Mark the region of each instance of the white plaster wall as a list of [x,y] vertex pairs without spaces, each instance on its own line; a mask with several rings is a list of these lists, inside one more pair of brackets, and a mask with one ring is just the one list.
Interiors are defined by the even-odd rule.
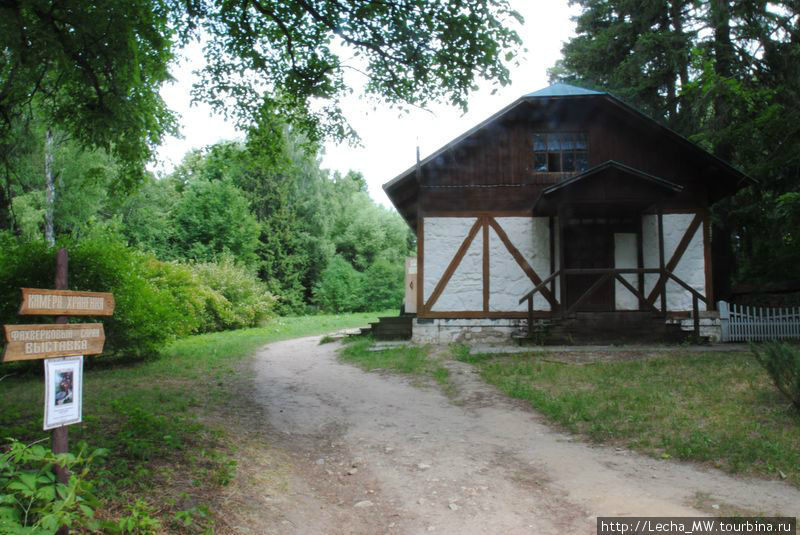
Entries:
[[[523,295],[533,288],[532,282],[513,257],[495,231],[490,228],[489,235],[490,267],[490,310],[506,312],[511,311],[527,311],[527,304],[518,302]],[[550,266],[549,223],[548,218],[512,217],[499,217],[495,220],[507,235],[509,240],[518,250],[535,272],[543,279],[550,275]],[[540,292],[534,298],[534,310],[550,310],[550,305]]]
[[[673,272],[679,278],[705,296],[705,262],[702,226],[701,224],[696,231],[684,253]],[[694,214],[665,214],[664,219],[664,233],[665,251],[670,251],[664,255],[668,262],[694,217]],[[692,297],[690,293],[671,279],[667,284],[667,309],[673,311],[692,311]],[[699,304],[701,310],[706,310],[702,300]]]
[[[469,248],[436,302],[430,310],[434,312],[453,311],[478,311],[483,310],[483,232],[479,231],[473,240]],[[468,231],[463,234],[465,238]]]
[[[674,274],[705,296],[705,262],[702,225],[697,230],[681,259],[675,269]],[[668,263],[695,215],[696,214],[663,214],[665,263]],[[644,215],[643,220],[643,238],[644,268],[659,268],[658,233],[657,215]],[[676,283],[670,280],[667,284],[667,310],[672,311],[692,311],[692,297],[690,293]],[[658,279],[658,274],[645,274],[645,287],[647,295],[651,292]],[[706,310],[705,305],[700,301],[700,310]]]
[[[659,268],[658,224],[657,215],[644,215],[642,218],[642,235],[643,257],[643,264],[644,268]],[[645,274],[645,296],[648,296],[658,281],[658,274]],[[665,262],[669,261],[667,256]]]
[[[615,268],[620,269],[637,267],[637,242],[635,233],[614,233],[614,244]],[[638,300],[635,295],[628,290],[621,282],[615,280],[615,304],[616,310],[638,310],[639,305]],[[636,274],[625,274],[621,276],[630,283],[635,289],[638,283]]]
[[[424,218],[423,225],[424,242],[423,267],[423,291],[424,301],[427,302],[436,285],[477,219],[476,218],[440,217]],[[477,241],[481,240],[480,232],[475,239]]]

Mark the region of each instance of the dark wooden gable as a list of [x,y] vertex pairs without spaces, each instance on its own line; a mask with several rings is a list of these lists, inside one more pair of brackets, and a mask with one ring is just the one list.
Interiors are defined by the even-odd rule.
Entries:
[[578,173],[537,173],[534,168],[532,139],[535,133],[581,132],[588,135],[588,164],[590,169],[613,161],[643,174],[650,175],[681,186],[682,191],[670,193],[668,201],[674,208],[694,208],[705,207],[739,188],[747,177],[677,134],[643,115],[610,95],[603,93],[561,95],[545,93],[546,96],[523,97],[450,143],[384,186],[385,192],[413,229],[420,214],[447,211],[482,211],[533,212],[534,205],[544,189],[572,177]]

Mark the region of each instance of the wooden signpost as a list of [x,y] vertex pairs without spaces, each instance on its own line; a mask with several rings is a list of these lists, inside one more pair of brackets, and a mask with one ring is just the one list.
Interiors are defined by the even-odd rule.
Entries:
[[[82,388],[82,360],[84,355],[94,355],[102,352],[105,340],[103,323],[68,323],[67,316],[112,316],[115,304],[112,293],[67,291],[68,261],[67,251],[62,248],[57,252],[55,290],[23,288],[19,315],[56,315],[55,324],[17,325],[4,325],[6,344],[2,362],[37,359],[49,359],[57,357],[70,357],[80,359],[80,366],[73,368],[66,367],[69,358],[45,362],[48,370],[47,364],[56,364],[51,368],[65,367],[59,374],[59,386],[63,385],[61,393],[69,396],[52,402],[62,408],[66,400],[80,400],[82,392],[73,390]],[[52,431],[52,452],[65,454],[68,450],[67,426],[61,423],[70,421],[75,424],[80,421],[80,406],[75,420],[63,419],[48,423],[48,404],[53,396],[49,395],[53,386],[48,383],[46,387],[45,412],[45,429],[56,426]],[[55,471],[59,481],[68,484],[69,475],[65,469],[56,466]],[[67,533],[67,528],[60,528],[59,535]]]
[[22,299],[19,315],[68,315],[112,316],[115,304],[112,293],[35,289],[29,288],[22,288]]
[[102,353],[105,339],[103,324],[98,323],[80,324],[13,325],[4,325],[5,336],[7,345],[3,357],[3,362],[81,355],[92,355]]

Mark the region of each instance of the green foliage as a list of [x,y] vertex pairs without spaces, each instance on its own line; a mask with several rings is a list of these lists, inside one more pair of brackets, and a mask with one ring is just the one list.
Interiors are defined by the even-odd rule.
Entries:
[[155,512],[155,508],[142,499],[136,499],[133,504],[126,506],[126,514],[115,523],[107,528],[111,528],[112,532],[123,534],[138,535],[157,535],[161,528],[161,523],[158,519],[154,518]]
[[269,317],[275,299],[267,290],[266,285],[256,278],[251,272],[236,264],[231,256],[224,255],[217,262],[196,264],[192,268],[197,277],[206,286],[224,299],[208,299],[211,324],[204,329],[209,331],[257,326]]
[[175,205],[171,220],[174,225],[174,252],[178,257],[199,261],[210,261],[224,253],[232,254],[241,262],[251,265],[255,263],[256,258],[255,253],[258,241],[259,226],[243,194],[232,182],[225,180],[206,181],[199,180],[191,183]]
[[144,164],[164,133],[173,130],[174,121],[159,94],[160,85],[169,79],[168,64],[172,58],[173,34],[170,17],[179,18],[179,14],[170,12],[167,4],[159,1],[135,0],[120,3],[113,0],[94,2],[89,10],[80,0],[44,4],[33,2],[6,4],[0,8],[0,46],[4,51],[0,64],[0,158],[5,161],[14,121],[26,117],[33,103],[47,125],[67,133],[81,148],[106,148],[123,166],[123,173],[131,182],[141,178]]
[[[281,115],[294,127],[303,129],[312,139],[328,136],[341,139],[353,134],[339,107],[339,99],[350,91],[344,75],[353,64],[367,77],[364,92],[399,106],[410,104],[424,105],[435,100],[448,99],[463,109],[477,78],[489,79],[501,84],[509,83],[508,72],[502,62],[521,40],[507,25],[522,19],[510,9],[506,0],[406,0],[396,3],[356,3],[325,0],[314,4],[297,1],[274,4],[231,1],[210,8],[201,24],[209,39],[205,52],[209,62],[201,82],[194,87],[195,95],[227,113],[231,113],[229,102],[236,101],[239,107],[231,112],[248,125],[264,114]],[[276,89],[264,95],[258,89],[264,86]],[[326,102],[323,106],[310,106],[317,98]]]
[[750,345],[755,358],[766,371],[779,391],[800,411],[800,347],[776,341]]
[[[78,453],[54,454],[50,449],[37,444],[29,446],[12,439],[6,451],[0,455],[0,532],[10,535],[53,535],[62,526],[77,529],[85,528],[92,529],[95,525],[93,518],[98,502],[91,492],[92,486],[87,480],[90,466],[95,459],[105,455],[107,451],[99,449],[89,452],[85,444],[79,445]],[[70,475],[68,484],[57,482],[52,468],[57,465],[68,470]]]
[[[78,241],[65,240],[60,244],[67,248],[69,255],[69,287],[76,290],[105,291],[114,293],[116,304],[114,316],[98,319],[105,324],[106,352],[124,352],[130,355],[148,356],[157,355],[165,342],[194,333],[259,325],[268,317],[274,300],[264,285],[250,271],[238,265],[228,256],[222,257],[218,263],[182,264],[157,260],[151,255],[135,251],[113,236],[99,233]],[[52,288],[55,269],[55,249],[48,248],[42,241],[29,242],[0,233],[0,244],[7,253],[0,257],[0,317],[4,323],[18,323],[19,287]]]
[[800,13],[796,1],[759,2],[660,0],[645,3],[622,0],[576,0],[582,9],[577,19],[576,35],[563,46],[563,57],[550,72],[551,79],[569,81],[606,90],[634,105],[760,181],[759,185],[746,187],[734,197],[716,204],[713,212],[716,264],[715,282],[725,294],[730,279],[753,284],[781,281],[796,282],[795,267],[800,257],[800,241],[796,237],[797,222],[784,211],[783,196],[800,191],[800,136],[796,136],[800,115],[800,42],[797,38],[796,21]]
[[363,275],[357,271],[342,257],[336,255],[322,274],[319,283],[315,286],[313,299],[315,304],[325,311],[334,312],[351,312],[360,310],[363,305],[362,294]]
[[404,266],[398,262],[390,262],[384,259],[377,259],[364,273],[362,288],[362,302],[365,308],[370,310],[399,309],[403,302],[404,294]]

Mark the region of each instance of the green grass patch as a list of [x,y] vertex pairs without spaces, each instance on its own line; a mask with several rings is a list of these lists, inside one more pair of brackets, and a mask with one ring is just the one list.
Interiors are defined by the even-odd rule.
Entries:
[[653,359],[576,365],[545,361],[546,353],[507,356],[471,355],[454,347],[457,359],[477,365],[483,378],[510,396],[526,400],[557,424],[594,441],[621,444],[656,457],[696,461],[718,467],[729,472],[784,477],[796,486],[800,486],[800,417],[772,385],[769,378],[750,355],[741,353],[675,354]]
[[[126,504],[140,498],[157,507],[161,523],[170,533],[201,532],[212,525],[213,515],[203,514],[203,502],[234,477],[236,466],[234,445],[221,424],[241,402],[238,386],[243,380],[239,364],[258,348],[270,342],[325,333],[340,329],[361,326],[376,320],[380,313],[275,318],[263,327],[194,336],[179,340],[166,347],[158,359],[142,361],[120,358],[87,357],[85,361],[83,423],[69,427],[70,445],[73,450],[82,439],[93,448],[109,448],[110,454],[93,468],[91,476],[103,505],[99,516],[113,519],[132,514]],[[48,433],[42,431],[43,388],[40,363],[38,369],[29,366],[10,370],[14,374],[0,381],[0,438],[13,437],[27,443],[48,438]],[[188,516],[195,519],[191,529],[186,526]],[[142,501],[141,510],[147,510],[147,504]]]
[[340,352],[340,357],[343,361],[352,363],[367,371],[384,370],[412,375],[420,379],[424,378],[431,379],[441,386],[447,395],[452,395],[456,392],[450,376],[450,372],[443,364],[441,355],[431,355],[429,347],[412,345],[391,347],[377,351],[369,351],[375,342],[371,336],[364,337],[354,337],[346,343]]

